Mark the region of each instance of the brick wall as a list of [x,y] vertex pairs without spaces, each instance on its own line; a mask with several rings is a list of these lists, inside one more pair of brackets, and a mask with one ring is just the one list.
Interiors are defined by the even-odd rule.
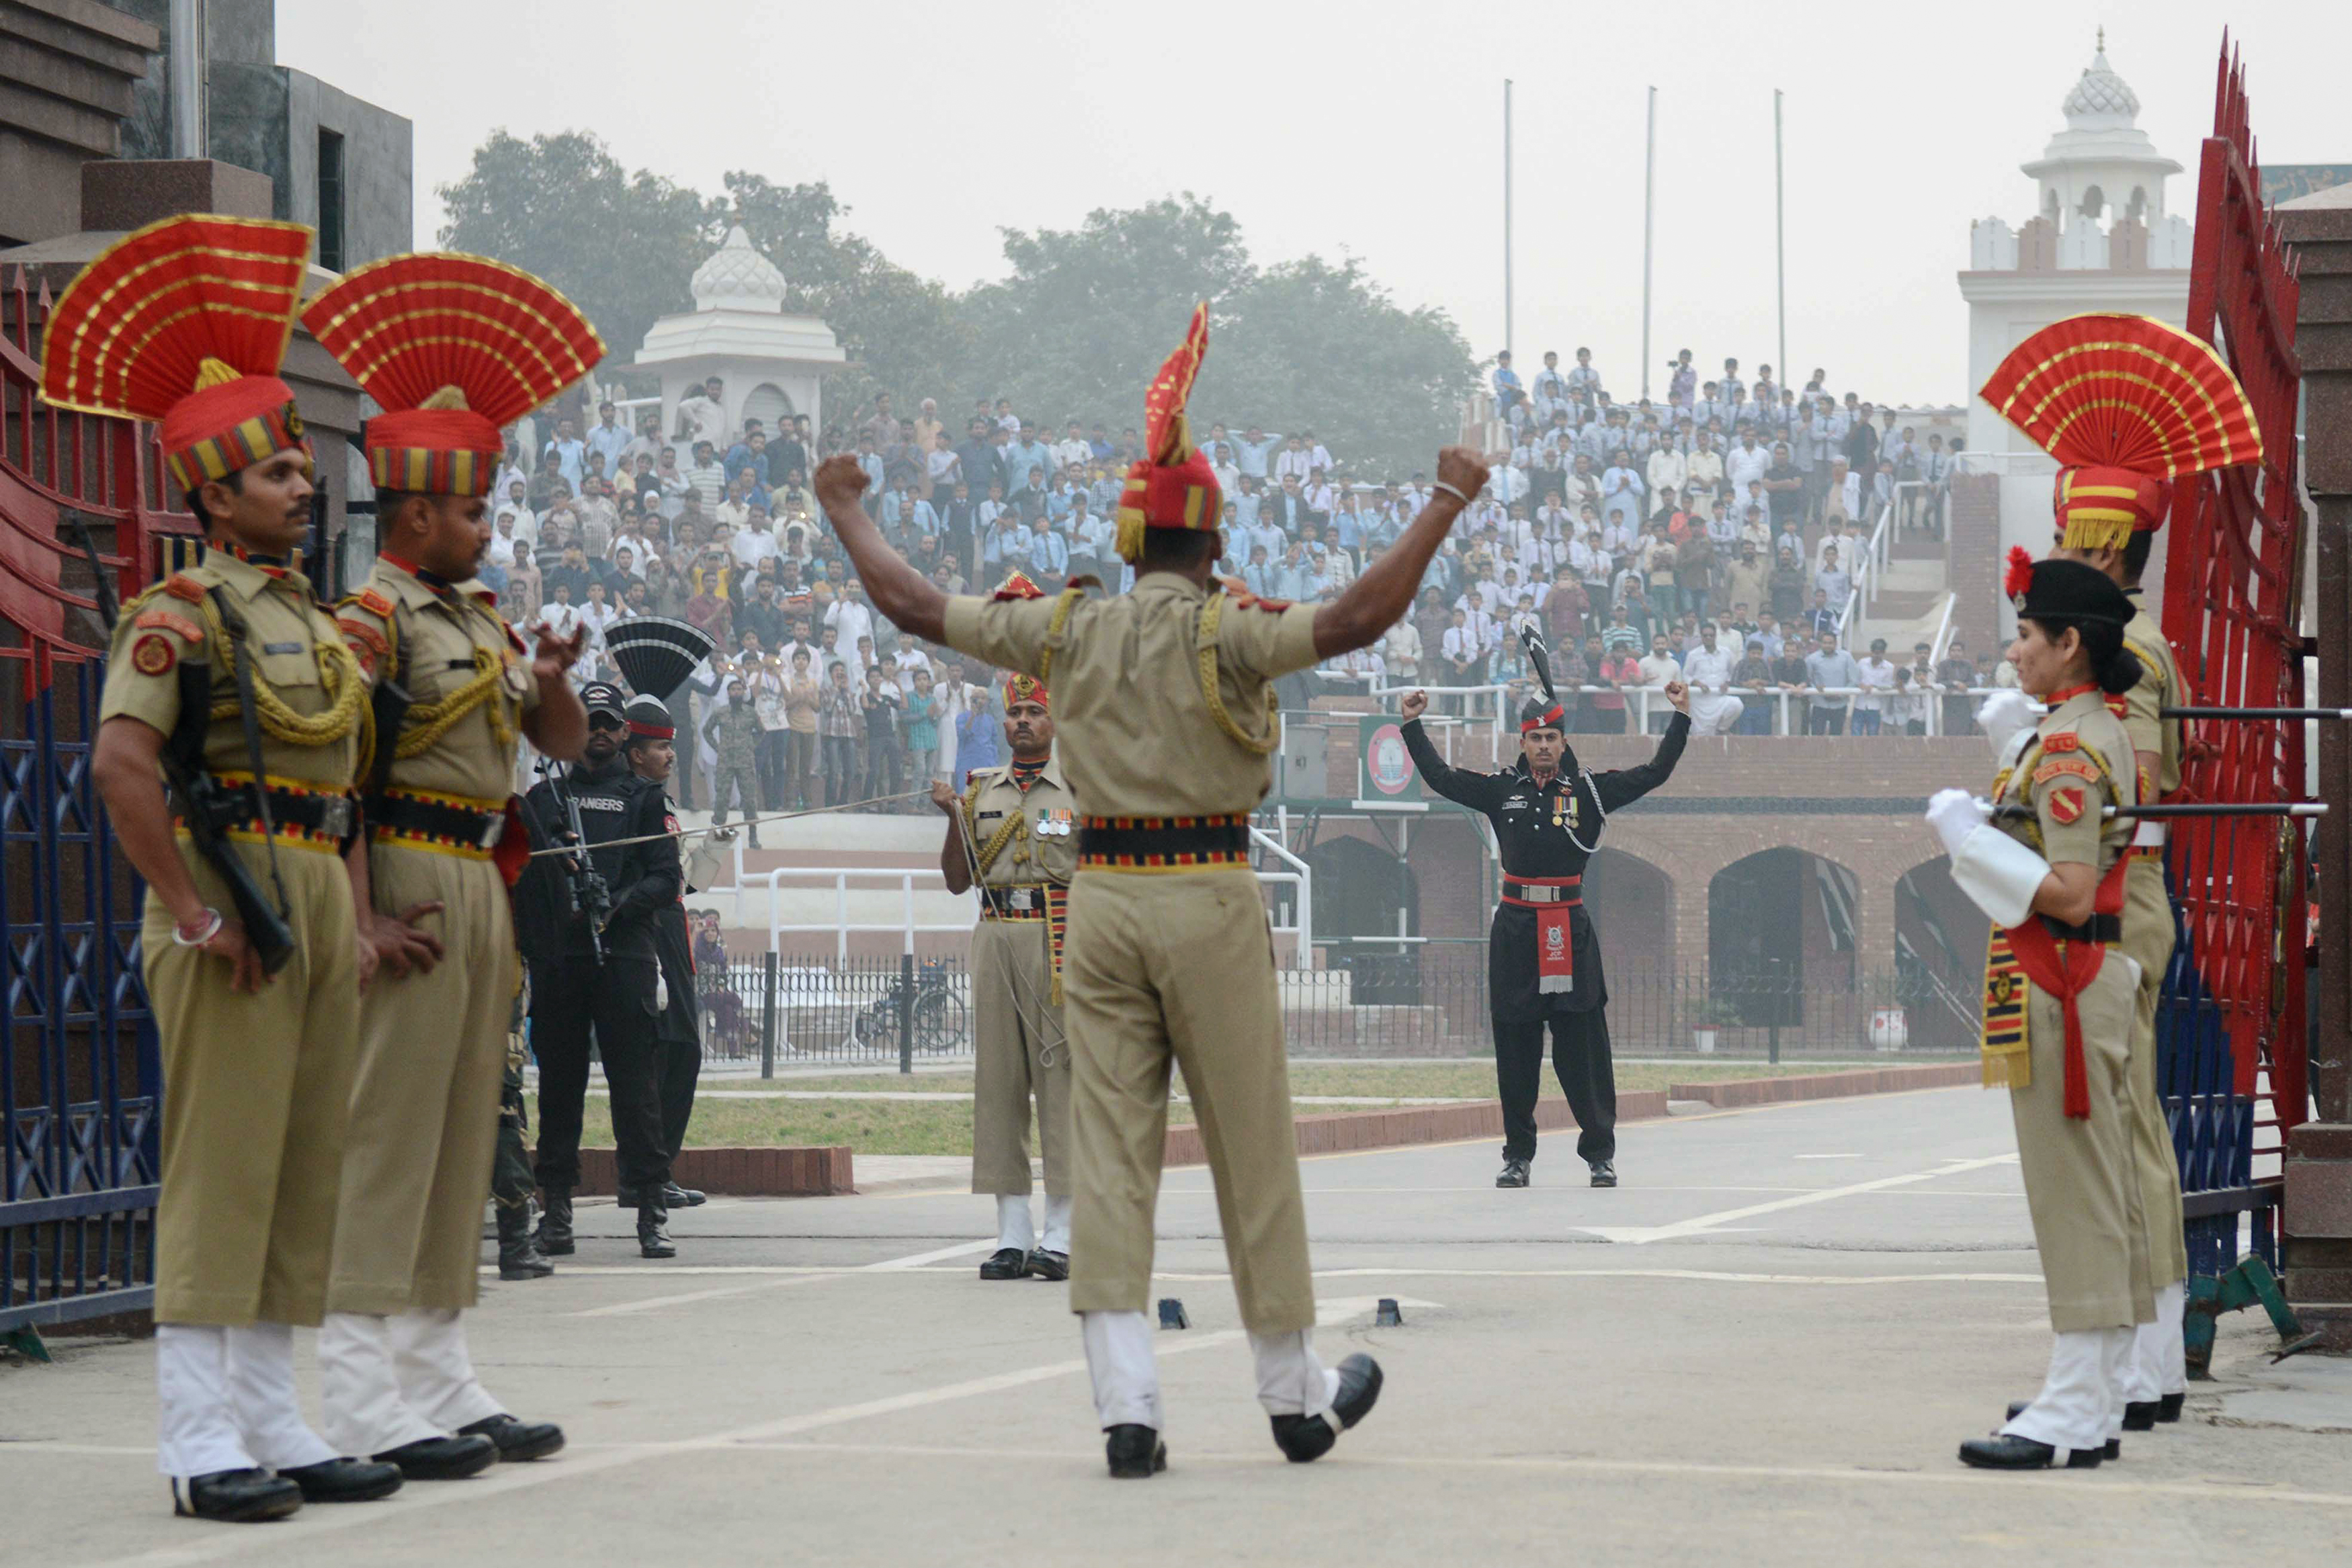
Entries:
[[2000,648],[1999,622],[2000,555],[2000,478],[1995,475],[1963,475],[1954,477],[1951,489],[1947,582],[1958,591],[1954,612],[1954,628],[1966,640],[1970,654]]

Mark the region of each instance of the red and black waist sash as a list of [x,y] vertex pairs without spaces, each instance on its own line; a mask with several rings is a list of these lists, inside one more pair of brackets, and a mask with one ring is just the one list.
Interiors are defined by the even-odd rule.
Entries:
[[1580,905],[1580,875],[1558,878],[1505,878],[1502,888],[1502,903],[1532,910],[1535,914],[1538,994],[1563,994],[1573,990],[1573,940],[1570,910]]
[[1083,817],[1078,838],[1079,870],[1183,872],[1249,866],[1249,816],[1236,814],[1202,817],[1132,818]]

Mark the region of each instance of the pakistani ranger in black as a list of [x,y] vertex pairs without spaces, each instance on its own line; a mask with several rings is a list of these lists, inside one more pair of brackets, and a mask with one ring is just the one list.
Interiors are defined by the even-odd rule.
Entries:
[[[1580,768],[1565,740],[1562,711],[1545,674],[1545,696],[1530,699],[1521,710],[1521,760],[1505,772],[1483,773],[1454,768],[1438,755],[1419,721],[1428,704],[1425,692],[1410,692],[1402,701],[1402,736],[1423,781],[1437,793],[1488,818],[1502,858],[1503,893],[1490,928],[1489,991],[1506,1140],[1498,1187],[1525,1187],[1537,1143],[1535,1114],[1547,1023],[1552,1038],[1555,1071],[1580,1127],[1579,1148],[1595,1186],[1614,1186],[1615,1089],[1605,1012],[1607,993],[1594,925],[1580,897],[1580,880],[1608,816],[1666,782],[1681,755],[1690,729],[1688,690],[1678,681],[1664,688],[1675,711],[1652,760],[1639,767],[1595,774]],[[1530,637],[1530,653],[1540,665],[1541,643]]]

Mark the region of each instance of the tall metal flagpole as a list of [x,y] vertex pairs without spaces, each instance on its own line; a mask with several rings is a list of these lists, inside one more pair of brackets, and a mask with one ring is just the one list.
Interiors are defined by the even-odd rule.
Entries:
[[1777,362],[1784,387],[1790,374],[1786,348],[1785,262],[1785,231],[1781,121],[1782,118],[1782,91],[1774,89],[1776,222],[1776,291],[1779,325]]
[[1513,337],[1512,172],[1512,79],[1507,78],[1504,85],[1503,162],[1505,190],[1503,209],[1504,216],[1503,254],[1505,321],[1504,348],[1507,351],[1514,348]]
[[1655,125],[1656,88],[1651,86],[1647,95],[1647,148],[1645,159],[1645,202],[1644,223],[1641,394],[1645,401],[1650,393],[1651,357],[1652,273],[1654,202]]

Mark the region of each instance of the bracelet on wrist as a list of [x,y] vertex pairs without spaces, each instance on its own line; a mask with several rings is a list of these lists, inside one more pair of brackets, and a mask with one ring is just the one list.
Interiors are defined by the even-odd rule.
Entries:
[[225,923],[223,915],[216,908],[206,907],[194,922],[184,924],[175,924],[173,935],[174,945],[188,947],[201,947],[217,935]]
[[1470,503],[1470,497],[1456,486],[1447,482],[1441,480],[1433,483],[1432,489],[1453,497],[1466,507]]

